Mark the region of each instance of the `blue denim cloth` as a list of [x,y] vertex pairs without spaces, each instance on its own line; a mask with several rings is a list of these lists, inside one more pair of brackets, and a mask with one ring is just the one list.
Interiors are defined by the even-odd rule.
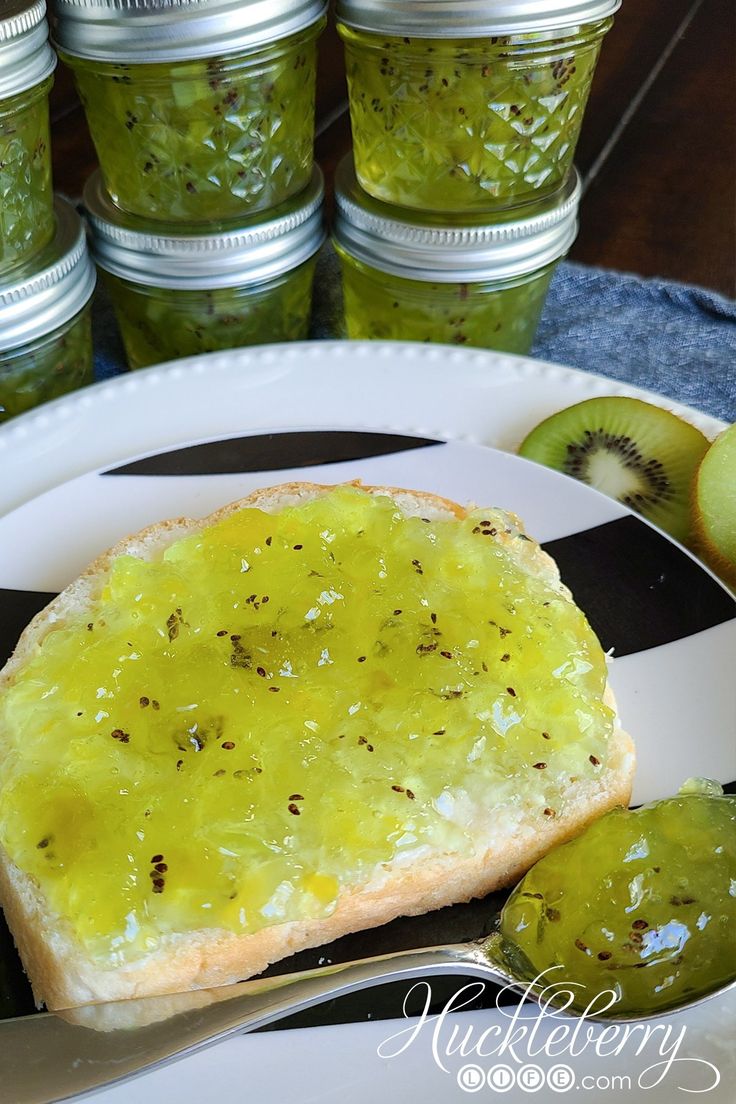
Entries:
[[[532,353],[536,357],[641,386],[731,422],[736,420],[736,303],[704,289],[656,279],[648,279],[568,262],[560,264],[554,277]],[[341,336],[341,293],[337,258],[330,246],[326,246],[318,261],[311,335],[316,339]],[[124,356],[114,318],[103,289],[99,289],[95,305],[96,375],[101,380],[124,369]]]
[[583,370],[587,370],[648,389],[687,404],[728,422],[736,421],[736,302],[703,288],[655,279],[648,279],[567,262],[560,265],[553,281],[531,355]]

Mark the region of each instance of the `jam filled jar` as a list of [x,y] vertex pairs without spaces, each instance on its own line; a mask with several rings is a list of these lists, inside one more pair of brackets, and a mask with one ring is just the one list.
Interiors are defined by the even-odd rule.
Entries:
[[554,269],[576,238],[580,185],[575,169],[559,191],[547,199],[508,209],[490,222],[475,216],[427,215],[385,204],[368,195],[357,182],[351,158],[347,157],[338,168],[335,187],[337,212],[334,229],[335,245],[342,263],[345,325],[348,338],[406,340],[486,347],[511,353],[527,353],[531,347]]
[[58,197],[55,201],[55,231],[51,242],[30,260],[16,267],[0,286],[0,422],[91,382],[93,377],[90,301],[95,285],[95,271],[89,256],[82,222],[70,204]]
[[315,165],[310,183],[302,193],[271,211],[236,222],[218,224],[196,232],[175,223],[159,224],[120,212],[105,190],[98,172],[89,180],[84,192],[84,204],[91,229],[93,255],[102,273],[112,300],[130,367],[137,368],[172,359],[241,346],[306,338],[310,319],[312,284],[316,254],[325,238],[322,215],[323,185],[321,173]]
[[53,200],[49,140],[49,122],[48,99],[56,57],[48,42],[45,0],[6,0],[0,7],[0,279],[10,269],[26,260],[50,241],[54,231]]
[[119,208],[141,216],[171,221],[207,221],[236,217],[277,205],[306,188],[312,171],[316,40],[325,23],[326,0],[136,0],[135,4],[109,0],[57,0],[53,35],[62,59],[72,67],[108,192]]
[[621,0],[448,0],[337,0],[338,27],[345,46],[356,172],[361,186],[376,198],[405,207],[444,212],[488,211],[551,194],[561,186],[571,166],[599,50]]

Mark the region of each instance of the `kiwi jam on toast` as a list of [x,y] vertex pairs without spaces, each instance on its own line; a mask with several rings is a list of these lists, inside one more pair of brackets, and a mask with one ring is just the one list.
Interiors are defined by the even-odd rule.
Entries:
[[286,921],[329,916],[342,890],[368,880],[381,865],[405,859],[408,869],[428,854],[472,854],[480,823],[497,833],[516,816],[533,840],[560,815],[571,784],[602,791],[615,714],[605,702],[606,659],[586,619],[556,582],[554,567],[505,512],[486,510],[433,520],[405,514],[388,495],[341,487],[273,513],[244,507],[174,542],[149,560],[132,553],[112,558],[94,602],[52,624],[0,698],[4,753],[0,768],[0,840],[11,860],[41,888],[50,909],[66,920],[91,959],[110,967],[145,955],[165,935],[214,928],[247,934]]

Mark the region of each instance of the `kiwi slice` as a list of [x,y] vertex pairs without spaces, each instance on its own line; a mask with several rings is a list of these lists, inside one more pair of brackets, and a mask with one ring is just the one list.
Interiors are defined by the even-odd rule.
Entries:
[[720,435],[707,451],[696,473],[693,486],[693,525],[696,548],[703,557],[723,579],[736,588],[736,423]]
[[670,412],[640,400],[626,397],[604,397],[584,401],[563,410],[540,423],[523,441],[519,450],[520,454],[585,482],[637,512],[681,541],[687,541],[691,531],[689,501],[693,475],[710,444],[708,439],[697,429]]

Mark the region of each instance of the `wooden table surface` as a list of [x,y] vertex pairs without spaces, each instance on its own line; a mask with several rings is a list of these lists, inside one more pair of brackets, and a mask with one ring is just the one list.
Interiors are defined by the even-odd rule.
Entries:
[[[623,271],[699,284],[736,297],[736,66],[734,62],[736,8],[730,0],[626,0],[604,42],[576,156],[585,184],[579,236],[570,258]],[[60,65],[52,98],[52,130],[55,186],[75,197],[97,162],[69,73]],[[341,44],[332,23],[320,41],[316,155],[330,181],[335,164],[351,145]]]

